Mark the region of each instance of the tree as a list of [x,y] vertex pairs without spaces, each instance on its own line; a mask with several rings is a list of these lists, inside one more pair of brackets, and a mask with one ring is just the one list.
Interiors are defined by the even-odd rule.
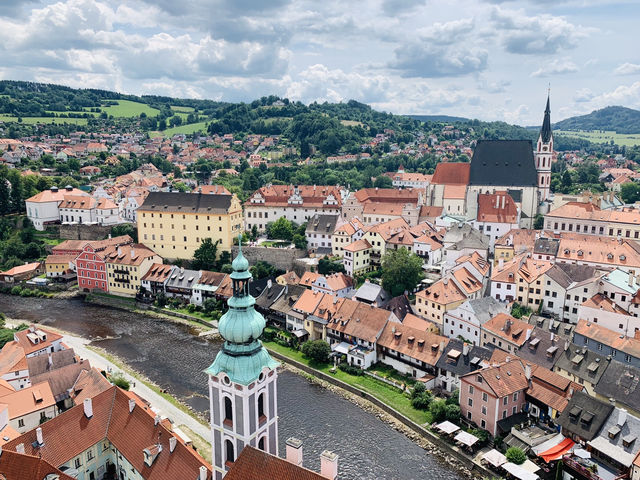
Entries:
[[307,357],[314,362],[319,363],[326,363],[329,361],[329,357],[331,353],[331,348],[328,343],[322,340],[316,340],[314,341],[309,341],[305,342],[302,346],[302,353]]
[[570,173],[566,170],[562,175],[561,181],[561,185],[563,189],[564,193],[568,193],[568,192],[572,185],[572,179]]
[[280,272],[274,266],[264,261],[259,261],[249,269],[254,279],[260,279],[264,278],[277,276]]
[[254,241],[258,238],[258,229],[256,224],[254,224],[251,229],[250,236],[251,240]]
[[422,259],[409,251],[403,247],[399,249],[387,251],[382,260],[382,287],[390,293],[394,297],[403,294],[405,291],[412,292],[423,278]]
[[202,240],[201,244],[194,253],[194,259],[191,266],[195,269],[212,270],[215,268],[217,259],[217,251],[219,240],[213,242],[211,238],[206,238]]
[[318,273],[325,275],[329,275],[333,273],[340,272],[345,272],[344,266],[340,263],[334,262],[326,257],[322,257],[318,262]]
[[544,226],[544,216],[540,214],[539,214],[535,216],[534,225],[533,224],[534,229],[538,230],[542,230]]
[[307,241],[305,236],[297,233],[293,235],[293,242],[296,248],[299,249],[303,249],[303,250],[307,248]]
[[511,314],[514,318],[519,319],[532,313],[532,309],[528,307],[525,305],[521,305],[517,302],[514,302],[513,306],[512,304],[512,309]]
[[112,227],[111,232],[112,237],[120,236],[125,235],[129,235],[136,243],[138,240],[138,234],[137,230],[133,224],[120,224]]
[[291,222],[283,217],[279,217],[276,221],[271,223],[267,225],[267,233],[269,238],[276,239],[287,240],[292,241],[294,233],[294,228]]
[[447,406],[444,399],[439,399],[432,402],[429,408],[429,410],[432,416],[432,421],[437,422],[443,421],[445,419]]
[[414,408],[424,410],[428,410],[432,401],[432,395],[430,391],[426,390],[425,385],[421,382],[417,382],[414,386],[411,392],[411,403]]
[[445,408],[445,413],[446,419],[452,422],[456,422],[460,420],[461,408],[457,405],[451,404],[447,404]]
[[374,187],[379,188],[392,188],[393,186],[391,178],[387,176],[383,175],[377,177],[374,183]]
[[527,459],[526,455],[523,450],[518,447],[511,447],[507,449],[505,456],[507,460],[512,463],[519,465],[523,464]]
[[624,203],[634,203],[640,199],[640,185],[634,182],[624,183],[626,184],[621,185],[620,194],[622,199]]

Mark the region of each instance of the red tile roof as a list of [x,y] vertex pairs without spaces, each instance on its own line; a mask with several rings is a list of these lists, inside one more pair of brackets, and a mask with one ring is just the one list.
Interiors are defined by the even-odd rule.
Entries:
[[73,480],[73,478],[62,472],[41,458],[35,456],[20,454],[10,451],[3,451],[0,457],[0,478],[11,480],[43,480],[50,474],[57,475],[57,480]]
[[501,192],[480,194],[478,196],[477,222],[482,222],[501,223],[516,224],[518,214],[517,207],[512,197],[502,190]]
[[468,185],[470,173],[470,163],[440,163],[436,166],[432,181],[432,184],[459,185]]
[[[16,342],[23,348],[26,355],[27,355],[51,346],[52,342],[62,339],[62,335],[35,325],[31,325],[29,328],[15,333],[14,336]],[[33,341],[34,337],[38,337],[37,343]],[[46,340],[41,338],[46,335]]]
[[233,465],[224,478],[227,480],[326,480],[326,478],[319,474],[305,468],[296,465],[285,460],[249,446],[245,446]]

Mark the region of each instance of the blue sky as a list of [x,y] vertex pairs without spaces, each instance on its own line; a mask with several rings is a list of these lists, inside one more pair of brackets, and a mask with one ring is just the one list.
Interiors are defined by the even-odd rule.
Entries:
[[93,87],[138,94],[153,94],[247,102],[263,95],[274,94],[305,102],[360,100],[378,109],[398,113],[447,114],[529,125],[541,123],[547,87],[551,83],[553,121],[614,104],[640,109],[640,35],[638,28],[640,1],[575,0],[366,0],[349,2],[333,0],[65,0],[1,0],[0,5],[0,78],[60,83],[76,87]]

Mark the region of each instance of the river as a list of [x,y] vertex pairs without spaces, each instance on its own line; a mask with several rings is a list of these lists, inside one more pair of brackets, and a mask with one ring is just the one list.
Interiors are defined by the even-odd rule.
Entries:
[[[441,459],[427,452],[385,423],[340,396],[309,382],[296,374],[285,370],[278,379],[279,441],[281,456],[287,438],[293,436],[303,439],[304,465],[318,472],[320,465],[319,454],[327,448],[339,454],[339,479],[420,479],[449,480],[457,479],[461,476]],[[210,365],[220,347],[220,342],[203,340],[194,335],[189,326],[130,312],[86,304],[80,298],[64,299],[24,298],[0,294],[0,311],[12,318],[49,325],[92,340],[92,343],[116,355],[157,384],[198,411],[208,415],[207,380],[203,370]]]

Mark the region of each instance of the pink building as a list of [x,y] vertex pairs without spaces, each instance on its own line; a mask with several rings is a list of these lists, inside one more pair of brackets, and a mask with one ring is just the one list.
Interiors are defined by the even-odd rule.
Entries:
[[531,366],[525,365],[518,359],[507,361],[475,371],[461,377],[461,382],[459,398],[462,417],[469,423],[474,424],[495,436],[499,433],[497,425],[499,421],[522,411],[525,404],[525,391],[528,387],[531,376]]

